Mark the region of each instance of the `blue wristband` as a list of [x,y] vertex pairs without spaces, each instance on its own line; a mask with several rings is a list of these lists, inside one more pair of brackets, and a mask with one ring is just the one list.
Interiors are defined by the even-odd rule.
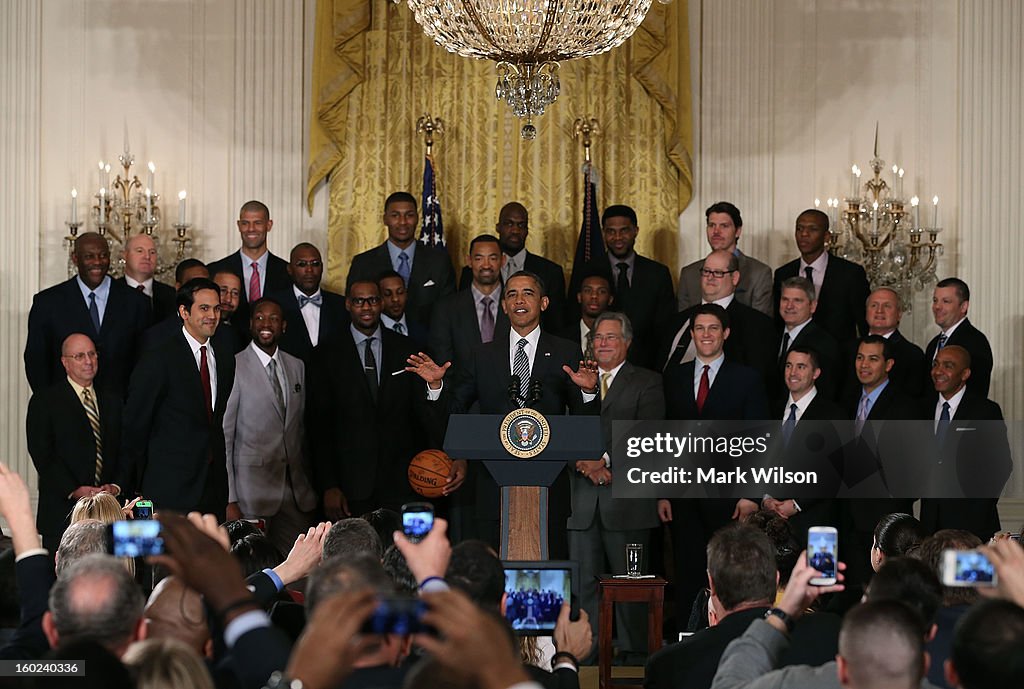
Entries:
[[428,588],[430,583],[436,581],[440,582],[445,583],[445,581],[442,577],[436,576],[429,576],[424,581],[419,584],[419,590],[423,591]]

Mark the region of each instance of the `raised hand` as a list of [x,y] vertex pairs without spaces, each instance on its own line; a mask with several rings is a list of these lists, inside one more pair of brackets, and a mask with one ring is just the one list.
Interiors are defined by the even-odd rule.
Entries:
[[440,366],[431,359],[427,354],[420,352],[421,353],[411,355],[407,360],[408,366],[404,369],[408,372],[417,374],[426,382],[431,389],[438,389],[443,378],[446,372],[451,365],[451,361]]
[[598,372],[597,363],[591,359],[586,361],[580,361],[578,370],[574,371],[568,366],[563,366],[563,370],[578,387],[585,392],[592,393],[597,390],[598,378]]

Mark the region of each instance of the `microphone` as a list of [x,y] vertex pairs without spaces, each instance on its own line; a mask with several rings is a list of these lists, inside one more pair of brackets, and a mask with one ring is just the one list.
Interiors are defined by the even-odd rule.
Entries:
[[518,406],[520,399],[520,389],[521,381],[518,375],[513,374],[510,379],[508,390],[508,398],[513,404]]
[[532,404],[538,401],[542,395],[542,382],[539,378],[531,377],[529,384],[529,398],[527,404]]

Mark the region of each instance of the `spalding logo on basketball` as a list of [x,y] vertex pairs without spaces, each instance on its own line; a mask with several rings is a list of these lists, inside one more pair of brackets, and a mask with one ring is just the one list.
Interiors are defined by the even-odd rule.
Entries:
[[503,419],[500,429],[500,436],[502,444],[509,453],[519,458],[531,458],[543,452],[546,448],[550,439],[550,427],[545,417],[535,410],[527,408],[513,410]]
[[434,449],[428,449],[417,454],[410,462],[407,473],[410,485],[415,492],[425,497],[432,498],[437,498],[441,496],[452,466],[452,461],[444,452]]

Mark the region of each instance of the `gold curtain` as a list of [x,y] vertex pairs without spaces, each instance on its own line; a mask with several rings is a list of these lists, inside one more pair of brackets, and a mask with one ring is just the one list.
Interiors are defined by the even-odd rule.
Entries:
[[340,292],[353,256],[382,242],[386,235],[381,219],[384,199],[391,191],[406,190],[421,198],[425,144],[415,132],[415,120],[425,113],[444,119],[446,133],[435,141],[433,155],[446,236],[455,265],[461,265],[470,239],[481,232],[493,232],[500,206],[515,199],[523,203],[530,212],[529,249],[571,268],[582,212],[582,145],[572,138],[572,123],[578,116],[597,117],[602,131],[592,148],[593,159],[601,175],[598,190],[599,207],[624,202],[637,210],[640,229],[636,250],[675,267],[677,248],[677,218],[692,196],[691,125],[687,15],[686,0],[654,5],[642,26],[624,46],[594,58],[561,63],[561,96],[535,123],[539,134],[533,142],[520,139],[521,122],[494,95],[494,63],[451,55],[425,36],[406,5],[376,0],[319,0],[317,7],[307,202],[312,205],[313,188],[326,176],[329,180],[329,217],[326,285]]

